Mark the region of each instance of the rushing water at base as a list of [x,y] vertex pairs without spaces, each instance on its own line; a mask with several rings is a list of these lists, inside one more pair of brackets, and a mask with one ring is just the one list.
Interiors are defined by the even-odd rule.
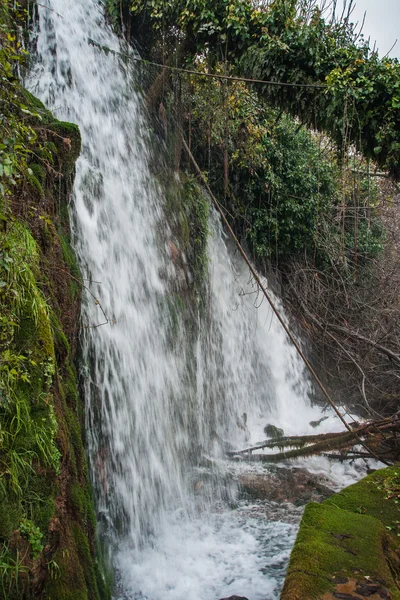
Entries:
[[[83,276],[102,306],[86,294],[83,305],[83,357],[91,474],[97,497],[100,533],[107,542],[116,570],[116,598],[157,600],[212,600],[232,594],[246,595],[250,600],[277,599],[299,519],[299,510],[289,506],[283,509],[269,503],[247,503],[238,499],[235,472],[218,459],[211,469],[198,464],[203,455],[211,456],[219,438],[238,446],[264,438],[263,429],[267,422],[282,426],[287,434],[310,432],[309,422],[319,417],[320,410],[311,406],[307,398],[310,390],[300,361],[270,310],[253,289],[246,269],[229,248],[217,216],[210,216],[208,317],[187,332],[179,325],[171,341],[171,281],[177,276],[168,251],[168,231],[162,231],[164,198],[150,175],[146,125],[130,64],[124,64],[114,54],[101,52],[91,41],[118,52],[119,42],[105,22],[100,5],[94,0],[44,0],[39,7],[40,20],[37,33],[37,59],[27,85],[60,119],[78,123],[84,144],[77,166],[72,211],[74,241]],[[327,471],[327,462],[313,463],[316,470]],[[248,415],[247,428],[243,426],[243,412]],[[104,313],[110,323],[96,327],[104,322]]]

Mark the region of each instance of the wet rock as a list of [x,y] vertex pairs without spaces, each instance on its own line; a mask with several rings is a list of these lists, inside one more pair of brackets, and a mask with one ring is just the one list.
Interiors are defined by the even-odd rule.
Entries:
[[173,263],[176,265],[177,264],[181,254],[177,247],[172,240],[169,240],[168,243],[169,252]]
[[327,593],[323,596],[323,600],[358,600],[366,598],[370,600],[391,600],[392,596],[388,590],[385,587],[378,583],[372,582],[360,582],[355,579],[347,579],[343,582],[337,583],[335,591]]
[[312,421],[309,423],[311,427],[315,428],[319,426],[322,422],[328,419],[328,417],[326,416],[318,420],[314,421]]
[[[174,286],[177,291],[185,291],[193,284],[193,276],[190,270],[185,253],[171,240],[168,240],[167,246],[169,255],[174,269]],[[165,278],[169,277],[165,274]]]
[[240,482],[246,494],[253,498],[278,502],[289,502],[297,506],[301,506],[306,504],[311,501],[320,502],[333,494],[333,490],[329,487],[330,481],[321,475],[316,475],[310,474],[307,470],[299,468],[282,468],[276,467],[270,469],[265,473],[248,473],[241,475]]
[[232,596],[224,598],[218,599],[221,600],[249,600],[245,597],[238,596],[236,595],[232,595]]
[[284,436],[284,430],[275,426],[271,424],[267,424],[264,428],[264,432],[267,437],[275,439],[276,438],[280,438]]
[[398,542],[397,531],[392,531],[392,523],[398,519],[398,508],[396,504],[387,500],[387,490],[384,484],[393,476],[397,477],[398,467],[394,466],[379,471],[346,488],[320,504],[311,503],[306,506],[295,544],[292,551],[289,566],[280,600],[315,598],[319,600],[357,600],[365,598],[369,600],[390,600],[398,597],[398,575],[400,571],[400,560],[398,556]]

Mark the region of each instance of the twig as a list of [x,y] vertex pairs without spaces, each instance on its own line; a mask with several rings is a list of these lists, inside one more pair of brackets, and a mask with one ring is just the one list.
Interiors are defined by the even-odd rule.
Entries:
[[100,309],[106,321],[102,323],[95,325],[85,325],[82,327],[86,328],[93,328],[93,329],[109,324],[109,320],[100,302],[88,287],[80,280],[64,269],[60,267],[53,265],[52,268],[63,272],[69,276],[72,279],[78,283],[92,296],[95,301],[95,303]]
[[59,13],[50,7],[49,7],[38,2],[35,2],[36,5],[39,6],[44,9],[50,11],[54,13],[59,17],[63,19],[64,17]]
[[98,43],[90,38],[88,39],[89,44],[105,52],[130,60],[143,63],[176,72],[181,72],[201,77],[212,78],[216,79],[250,83],[254,83],[277,86],[292,87],[326,89],[329,87],[324,84],[305,84],[273,81],[239,77],[220,74],[203,72],[169,65],[165,65],[144,59],[138,56],[134,56],[130,54],[125,54],[111,49]]

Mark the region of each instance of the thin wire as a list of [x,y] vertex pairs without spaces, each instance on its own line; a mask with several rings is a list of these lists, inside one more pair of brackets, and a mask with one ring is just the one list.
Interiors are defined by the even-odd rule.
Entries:
[[256,83],[279,86],[291,87],[322,89],[326,89],[329,87],[324,84],[307,84],[283,82],[238,77],[214,73],[207,73],[198,71],[154,62],[140,57],[118,52],[98,43],[89,37],[88,40],[89,44],[105,52],[127,59],[138,62],[140,62],[163,69],[167,69],[174,71],[186,73],[200,77],[204,77],[250,83]]

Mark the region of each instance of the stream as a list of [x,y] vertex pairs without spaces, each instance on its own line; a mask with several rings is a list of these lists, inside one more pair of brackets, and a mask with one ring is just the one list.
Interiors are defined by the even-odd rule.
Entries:
[[[216,214],[210,212],[208,283],[205,295],[206,317],[193,311],[193,323],[189,330],[184,320],[172,323],[171,284],[180,276],[167,248],[171,233],[164,219],[165,197],[150,170],[152,136],[144,113],[134,61],[120,60],[121,43],[105,21],[102,5],[94,0],[43,0],[37,8],[40,18],[32,38],[37,54],[26,84],[59,119],[79,124],[83,142],[70,209],[74,245],[85,282],[101,305],[94,303],[92,295],[84,293],[82,312],[82,378],[84,382],[90,471],[96,497],[99,531],[115,570],[115,600],[215,600],[235,594],[253,600],[277,600],[302,512],[290,502],[276,503],[242,496],[237,481],[244,471],[266,472],[264,467],[224,462],[216,440],[222,439],[239,448],[264,439],[264,427],[268,422],[284,429],[285,435],[315,433],[309,423],[327,415],[317,433],[343,429],[334,414],[310,403],[311,387],[302,363],[266,302],[256,292],[248,271],[230,243]],[[327,477],[335,490],[360,478],[365,466],[331,464],[325,458],[296,461],[296,466]],[[116,52],[103,52],[100,45]],[[282,312],[281,302],[271,293]]]

